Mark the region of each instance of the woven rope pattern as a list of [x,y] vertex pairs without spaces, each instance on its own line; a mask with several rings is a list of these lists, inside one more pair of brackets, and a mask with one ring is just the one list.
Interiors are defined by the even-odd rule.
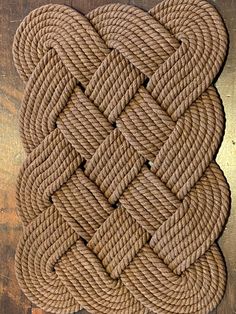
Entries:
[[97,8],[85,17],[67,6],[46,5],[30,13],[21,24],[15,36],[13,50],[15,66],[26,85],[20,116],[21,135],[27,156],[19,176],[17,191],[18,210],[24,226],[24,231],[16,252],[16,271],[19,283],[30,300],[47,311],[58,313],[72,313],[84,308],[93,313],[124,313],[193,314],[207,313],[217,305],[223,296],[226,278],[223,259],[215,242],[224,227],[229,205],[229,189],[221,171],[214,158],[221,141],[224,125],[224,118],[219,97],[212,84],[224,61],[227,45],[227,35],[221,19],[215,9],[204,0],[166,0],[147,12],[129,5],[113,4]]

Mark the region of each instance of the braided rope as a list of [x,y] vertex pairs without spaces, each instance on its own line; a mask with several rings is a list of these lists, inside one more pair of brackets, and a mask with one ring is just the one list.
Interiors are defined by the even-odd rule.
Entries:
[[72,313],[84,308],[93,313],[160,313],[164,314],[207,313],[217,305],[223,296],[226,279],[224,263],[216,241],[225,223],[229,205],[229,190],[221,170],[214,160],[224,130],[224,117],[219,97],[212,84],[224,61],[227,45],[227,35],[221,19],[215,9],[204,0],[165,0],[147,13],[129,5],[113,4],[97,8],[85,17],[68,7],[59,5],[46,5],[30,13],[21,24],[15,36],[13,50],[15,66],[26,85],[20,116],[21,135],[27,156],[19,176],[17,190],[18,211],[25,229],[16,252],[16,273],[21,287],[30,300],[47,311],[58,313]]

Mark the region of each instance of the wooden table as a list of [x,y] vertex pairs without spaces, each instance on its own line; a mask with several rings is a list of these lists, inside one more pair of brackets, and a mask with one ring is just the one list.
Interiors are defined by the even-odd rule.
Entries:
[[[20,22],[33,9],[46,3],[59,3],[71,6],[85,14],[97,6],[118,1],[96,0],[56,0],[51,1],[41,0],[1,0],[0,27],[1,40],[0,45],[0,159],[0,248],[1,255],[0,266],[0,314],[41,314],[46,313],[30,303],[19,289],[14,272],[14,258],[15,250],[21,231],[21,226],[15,210],[15,186],[16,176],[24,159],[24,154],[19,136],[17,116],[23,93],[23,85],[17,74],[12,62],[11,48],[14,34]],[[228,282],[226,294],[222,302],[213,313],[222,314],[236,314],[236,190],[236,52],[236,0],[214,0],[210,1],[218,8],[224,19],[230,35],[230,46],[228,58],[223,71],[216,85],[223,100],[226,116],[226,129],[223,143],[218,154],[217,160],[224,172],[231,186],[232,196],[232,205],[230,218],[220,241],[220,245],[226,259],[228,270]],[[145,9],[149,9],[160,1],[156,0],[134,0],[129,1],[119,0],[120,2],[133,4]],[[85,310],[78,313],[87,313]]]

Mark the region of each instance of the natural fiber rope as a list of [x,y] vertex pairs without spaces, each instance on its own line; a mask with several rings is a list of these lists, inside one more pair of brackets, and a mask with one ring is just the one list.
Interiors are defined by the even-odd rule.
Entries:
[[13,51],[15,65],[26,86],[20,117],[21,134],[27,156],[19,177],[17,191],[18,210],[24,226],[24,232],[16,252],[16,272],[21,287],[30,300],[47,311],[58,313],[71,313],[83,308],[92,313],[146,313],[192,313],[207,313],[217,305],[224,293],[226,277],[223,259],[215,242],[223,228],[229,207],[229,190],[221,170],[214,160],[223,133],[224,121],[220,99],[212,84],[224,61],[227,45],[227,35],[221,19],[215,9],[204,0],[166,0],[148,12],[128,5],[113,4],[97,8],[85,17],[68,7],[59,5],[46,5],[30,13],[21,24],[15,36]]

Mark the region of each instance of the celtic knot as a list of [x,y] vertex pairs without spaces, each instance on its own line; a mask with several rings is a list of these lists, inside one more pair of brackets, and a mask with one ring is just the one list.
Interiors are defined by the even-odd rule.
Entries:
[[216,242],[226,221],[229,205],[229,189],[221,170],[214,159],[220,144],[224,128],[224,117],[219,97],[213,83],[224,61],[227,48],[227,35],[220,17],[214,8],[204,0],[166,0],[147,12],[129,5],[112,4],[97,8],[85,16],[68,7],[59,5],[46,5],[30,13],[21,24],[15,36],[13,49],[14,61],[19,74],[26,84],[20,115],[21,136],[27,156],[19,175],[17,189],[18,209],[24,228],[16,253],[16,273],[21,287],[30,300],[47,311],[58,313],[72,313],[84,308],[93,313],[135,313],[208,314],[220,301],[224,292],[226,279],[224,262]]

